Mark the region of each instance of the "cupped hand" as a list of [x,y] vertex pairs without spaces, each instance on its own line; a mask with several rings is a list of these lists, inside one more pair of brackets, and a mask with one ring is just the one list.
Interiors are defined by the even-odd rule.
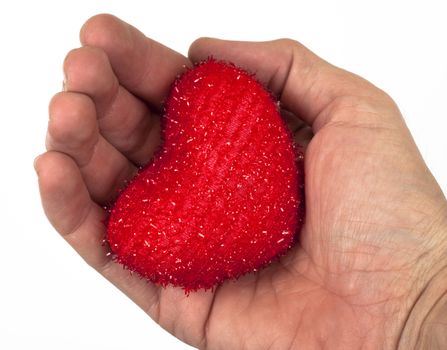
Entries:
[[[71,51],[64,62],[64,91],[54,96],[49,107],[50,118],[46,143],[48,151],[35,161],[44,210],[52,224],[83,258],[175,336],[194,346],[205,349],[388,349],[418,341],[411,329],[412,312],[424,298],[425,290],[439,290],[437,281],[445,274],[447,243],[447,205],[444,196],[425,165],[394,102],[385,93],[359,77],[328,64],[297,42],[287,40],[259,43],[221,41],[214,39],[200,39],[192,44],[187,58],[148,38],[131,26],[110,15],[98,15],[89,20],[81,30],[82,47]],[[105,234],[103,205],[113,199],[118,188],[135,174],[138,167],[148,162],[159,144],[160,116],[163,101],[174,78],[189,66],[211,55],[219,59],[228,60],[254,73],[281,101],[284,113],[298,142],[305,146],[306,216],[298,244],[279,261],[260,271],[223,284],[213,291],[199,291],[186,296],[182,290],[174,287],[161,288],[131,274],[113,261],[108,246],[102,244]],[[433,307],[429,300],[424,310]]]

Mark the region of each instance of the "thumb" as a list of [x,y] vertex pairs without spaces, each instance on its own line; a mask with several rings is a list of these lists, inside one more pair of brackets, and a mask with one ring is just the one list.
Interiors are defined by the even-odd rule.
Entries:
[[[283,107],[294,113],[311,126],[315,132],[332,121],[332,117],[343,118],[347,120],[336,120],[348,124],[365,123],[364,118],[368,118],[368,113],[361,113],[354,119],[355,114],[351,113],[343,115],[339,113],[333,113],[335,109],[358,102],[360,97],[368,100],[368,105],[374,105],[375,117],[379,116],[383,119],[389,117],[399,123],[398,113],[389,113],[391,106],[393,111],[397,110],[392,100],[382,91],[367,81],[354,74],[333,66],[296,41],[286,39],[264,42],[252,42],[230,41],[208,38],[201,38],[193,42],[189,50],[189,57],[194,63],[212,56],[218,59],[230,61],[251,72],[275,94],[280,98]],[[383,111],[388,113],[379,113]]]

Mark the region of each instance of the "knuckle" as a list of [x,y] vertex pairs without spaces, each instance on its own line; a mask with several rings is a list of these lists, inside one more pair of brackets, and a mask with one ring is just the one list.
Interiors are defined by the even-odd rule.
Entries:
[[80,49],[81,48],[73,48],[75,49],[71,49],[66,55],[63,62],[64,70],[65,71],[70,65],[77,56],[77,54]]
[[93,47],[85,47],[75,49],[69,52],[64,62],[63,68],[65,75],[65,89],[71,91],[81,91],[90,95],[95,93],[98,87],[98,86],[111,84],[115,88],[116,82],[107,55],[102,49]]
[[303,44],[302,45],[299,41],[289,38],[282,38],[274,41],[275,44],[278,45],[278,49],[284,52],[289,52],[292,54],[290,55],[304,56],[307,52],[308,51]]
[[49,103],[49,107],[50,115],[51,117],[51,113],[57,107],[61,100],[62,100],[65,98],[66,92],[58,92],[52,97]]
[[381,99],[383,104],[389,108],[395,110],[399,109],[398,108],[397,104],[393,98],[386,92],[382,90],[377,88],[378,91],[377,92],[378,95]]
[[80,48],[76,48],[69,51],[64,60],[64,70],[66,71],[71,69],[75,65],[82,65],[83,70],[95,70],[107,60],[107,56],[103,50],[99,48],[89,46],[85,46]]
[[282,46],[287,47],[293,47],[297,46],[300,47],[301,45],[299,42],[293,39],[289,38],[281,38],[274,41]]
[[88,42],[92,40],[94,41],[97,37],[97,33],[103,28],[117,21],[116,17],[110,14],[103,13],[93,16],[86,21],[81,28],[80,33],[81,42]]
[[48,126],[48,132],[55,141],[67,143],[80,146],[84,144],[91,139],[95,130],[94,119],[92,116],[94,106],[88,97],[80,94],[66,92],[62,92],[55,95],[50,102],[49,110],[50,120]]

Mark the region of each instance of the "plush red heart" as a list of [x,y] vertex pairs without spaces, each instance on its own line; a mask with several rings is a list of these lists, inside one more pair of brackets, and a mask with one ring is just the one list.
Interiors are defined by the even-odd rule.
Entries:
[[163,144],[150,163],[143,168],[121,193],[111,209],[107,225],[107,239],[117,261],[129,269],[158,284],[181,286],[187,291],[211,288],[227,279],[236,278],[250,271],[255,271],[286,251],[293,243],[303,222],[303,171],[297,159],[303,156],[294,148],[291,136],[278,111],[278,104],[259,82],[246,72],[234,65],[210,59],[189,70],[174,82],[166,102],[162,126]]

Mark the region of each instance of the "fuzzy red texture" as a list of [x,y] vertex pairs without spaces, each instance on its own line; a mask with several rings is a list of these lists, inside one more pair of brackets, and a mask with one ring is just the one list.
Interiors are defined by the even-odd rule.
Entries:
[[174,82],[166,102],[162,131],[163,144],[150,163],[146,165],[121,193],[111,209],[107,225],[107,239],[117,261],[127,268],[160,285],[172,284],[188,291],[212,288],[227,279],[237,278],[245,273],[258,270],[291,247],[301,227],[304,215],[302,154],[294,148],[292,138],[278,111],[278,105],[268,91],[248,73],[232,64],[208,59],[185,73]]

